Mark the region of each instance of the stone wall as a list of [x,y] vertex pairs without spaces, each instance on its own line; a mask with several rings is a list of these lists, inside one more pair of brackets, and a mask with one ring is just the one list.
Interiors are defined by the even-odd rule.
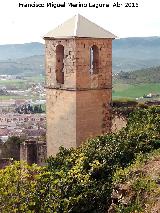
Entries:
[[[61,89],[68,88],[75,88],[76,80],[76,71],[75,73],[76,67],[76,47],[75,40],[73,39],[66,40],[64,39],[62,40],[46,40],[45,52],[46,64],[46,86],[52,88],[63,88]],[[63,45],[64,47],[64,61],[63,59],[64,66],[63,70],[64,74],[64,84],[58,83],[56,79],[56,75],[57,63],[59,63],[55,60],[57,59],[56,54],[56,49],[57,45]]]
[[[82,89],[101,89],[107,88],[111,89],[112,87],[112,39],[95,39],[87,38],[89,39],[84,39],[78,38],[80,39],[76,39],[76,84],[77,88]],[[90,70],[90,49],[93,45],[97,45],[99,52],[99,59],[98,72],[95,74],[91,75]]]
[[37,152],[36,141],[27,141],[23,142],[20,146],[20,159],[21,161],[25,161],[30,165],[37,162]]
[[60,90],[48,89],[47,92],[47,104],[46,108],[47,118],[47,156],[57,153],[60,146],[63,146],[67,148],[72,147],[76,147],[76,92],[74,91]]
[[46,142],[42,141],[39,141],[37,144],[37,164],[40,166],[44,166],[45,165],[45,161],[47,157],[47,149]]
[[[52,39],[46,40],[46,83],[47,103],[47,107],[46,111],[47,115],[47,156],[54,155],[58,152],[59,147],[63,146],[67,148],[72,147],[76,147],[78,146],[89,137],[94,137],[111,131],[111,106],[110,108],[112,89],[112,39],[70,38],[72,39]],[[64,83],[57,82],[57,63],[61,63],[61,55],[59,58],[59,62],[56,56],[56,49],[57,45],[64,45],[63,73],[64,75]],[[97,64],[98,69],[95,73],[91,74],[90,65],[90,49],[94,44],[97,47],[99,52],[98,65]]]
[[24,142],[20,145],[20,159],[21,161],[25,161],[30,165],[34,163],[39,165],[41,166],[45,165],[45,160],[47,155],[46,150],[46,143],[42,141],[28,140]]
[[95,90],[81,91],[77,92],[76,101],[76,145],[78,146],[87,139],[95,137],[104,133],[107,133],[111,131],[111,108],[109,102],[110,104],[110,90],[107,90],[103,89],[101,90]]

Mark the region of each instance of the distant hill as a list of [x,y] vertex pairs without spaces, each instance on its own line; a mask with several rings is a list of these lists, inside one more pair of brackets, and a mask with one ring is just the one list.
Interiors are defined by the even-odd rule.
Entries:
[[114,82],[129,84],[133,84],[148,83],[160,83],[160,66],[156,67],[154,67],[138,70],[130,72],[121,72],[116,74],[113,78]]
[[37,56],[32,56],[25,58],[13,59],[15,60],[0,61],[0,74],[17,75],[26,76],[30,76],[35,75],[44,74],[44,55],[35,55]]
[[136,38],[125,38],[117,39],[113,41],[113,72],[128,71],[130,71],[138,69],[151,67],[160,65],[160,37],[138,37]]
[[13,59],[29,57],[35,55],[44,55],[44,45],[42,43],[36,42],[31,42],[33,43],[18,44],[14,44],[0,45],[0,60],[9,60],[7,59],[13,60]]
[[[160,37],[129,37],[131,38],[127,38],[115,39],[113,42],[113,53],[115,57],[119,57],[121,53],[122,54],[121,57],[124,56],[128,58],[134,58],[136,59],[141,57],[144,59],[153,59],[157,57],[157,56],[160,57],[160,52],[157,52],[160,50]],[[157,54],[158,53],[158,56]]]
[[[117,39],[113,41],[113,73],[116,73],[122,71],[126,72],[127,71],[137,70],[154,66],[160,66],[160,37],[140,37],[138,38],[125,38]],[[0,45],[0,74],[14,74],[31,75],[35,75],[40,73],[44,73],[44,44],[36,42],[31,43],[21,44],[16,44]]]

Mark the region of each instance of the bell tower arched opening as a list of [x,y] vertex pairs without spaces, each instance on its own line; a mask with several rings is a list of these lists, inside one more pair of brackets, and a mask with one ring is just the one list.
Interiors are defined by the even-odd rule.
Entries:
[[57,45],[56,48],[56,77],[57,83],[64,84],[64,61],[63,63],[64,57],[64,46],[62,45]]
[[90,49],[90,73],[93,74],[97,74],[99,71],[99,50],[97,46],[95,45],[93,45]]

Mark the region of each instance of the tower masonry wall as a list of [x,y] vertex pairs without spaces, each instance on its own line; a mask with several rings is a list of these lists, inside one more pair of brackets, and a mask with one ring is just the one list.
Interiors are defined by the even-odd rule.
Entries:
[[111,94],[110,90],[106,90],[105,89],[101,90],[97,90],[81,91],[77,92],[76,99],[76,145],[78,146],[83,142],[89,138],[93,138],[99,135],[101,135],[105,133],[109,133],[111,130],[111,109],[110,104]]
[[[104,39],[78,38],[80,39],[76,39],[75,44],[76,42],[76,87],[80,89],[87,88],[97,89],[110,88],[112,87],[112,39]],[[90,48],[94,45],[98,47],[99,56],[98,59],[98,69],[96,74],[91,74],[90,65]]]
[[[46,70],[46,86],[52,88],[59,88],[63,89],[74,88],[76,87],[76,47],[75,41],[74,39],[70,39],[56,40],[52,39],[54,40],[46,40],[45,51],[46,64],[45,62]],[[64,58],[63,60],[64,66],[63,70],[64,74],[64,84],[61,84],[57,82],[56,77],[56,63],[57,65],[56,56],[56,49],[57,45],[63,45],[64,47]]]
[[[75,38],[71,38],[69,39],[46,39],[46,81],[47,103],[47,107],[46,111],[47,115],[47,156],[54,155],[58,152],[59,147],[63,146],[67,148],[79,146],[82,143],[88,138],[103,134],[111,131],[111,108],[110,106],[112,94],[112,39]],[[64,57],[63,61],[64,65],[63,69],[64,75],[64,84],[57,83],[56,76],[57,59],[56,58],[56,46],[60,44],[64,46]],[[98,47],[99,56],[97,60],[98,62],[98,69],[96,73],[91,73],[90,64],[90,49],[94,44]]]
[[47,156],[54,155],[58,152],[60,146],[63,146],[67,148],[74,147],[76,147],[76,95],[75,91],[57,90],[52,89],[48,89],[47,92],[47,106],[46,110],[47,118]]
[[[84,38],[76,39],[76,86],[77,90],[76,95],[76,142],[77,146],[78,146],[87,139],[95,137],[102,134],[107,133],[111,131],[111,109],[110,105],[112,97],[112,39],[98,39]],[[99,56],[97,62],[98,60],[98,69],[96,73],[91,74],[90,65],[90,49],[94,44],[98,49]]]

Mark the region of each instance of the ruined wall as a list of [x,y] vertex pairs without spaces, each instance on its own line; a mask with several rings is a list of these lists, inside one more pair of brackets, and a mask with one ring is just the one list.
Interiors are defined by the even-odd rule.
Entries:
[[16,137],[10,137],[5,143],[1,142],[0,143],[0,159],[3,158],[7,159],[12,158],[15,160],[19,161],[20,159],[20,147],[19,142],[21,142],[16,140],[20,140]]
[[42,141],[38,141],[37,146],[37,163],[39,166],[43,166],[47,163],[45,161],[47,157],[47,149],[46,142]]
[[30,165],[34,163],[39,164],[37,165],[41,166],[45,165],[45,160],[47,156],[46,149],[46,142],[41,141],[29,140],[24,141],[26,142],[21,143],[20,148],[20,159],[21,161],[25,161]]
[[37,148],[36,141],[26,141],[21,144],[20,145],[20,159],[21,161],[25,161],[30,165],[34,163],[37,163]]
[[13,159],[11,158],[0,158],[0,169],[3,169],[7,166],[11,165],[13,161]]

